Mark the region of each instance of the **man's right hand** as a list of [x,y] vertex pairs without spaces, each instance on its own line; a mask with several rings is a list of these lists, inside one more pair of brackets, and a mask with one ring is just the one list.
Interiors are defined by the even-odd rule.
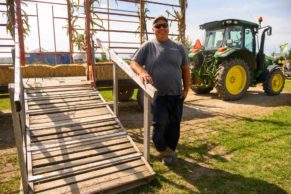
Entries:
[[151,77],[147,72],[142,72],[144,73],[140,73],[139,76],[144,84],[153,84],[153,81]]

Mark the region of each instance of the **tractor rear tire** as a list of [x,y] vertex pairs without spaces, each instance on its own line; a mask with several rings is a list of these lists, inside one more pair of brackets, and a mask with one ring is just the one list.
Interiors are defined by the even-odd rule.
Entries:
[[267,76],[263,84],[263,88],[266,94],[270,96],[279,95],[282,91],[284,87],[285,81],[284,75],[280,69],[276,69],[272,71],[267,75]]
[[233,58],[223,62],[219,66],[215,76],[215,87],[219,95],[222,99],[226,101],[231,100],[236,100],[240,99],[245,95],[248,88],[250,84],[250,72],[249,68],[247,64],[244,60],[235,58]]
[[130,88],[119,88],[118,95],[118,96],[119,101],[128,101],[132,96],[134,92],[134,89]]

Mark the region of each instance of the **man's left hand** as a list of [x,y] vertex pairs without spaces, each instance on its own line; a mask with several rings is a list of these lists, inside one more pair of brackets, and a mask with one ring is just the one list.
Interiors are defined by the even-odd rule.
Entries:
[[183,90],[181,96],[179,97],[185,99],[186,98],[188,94],[188,90]]

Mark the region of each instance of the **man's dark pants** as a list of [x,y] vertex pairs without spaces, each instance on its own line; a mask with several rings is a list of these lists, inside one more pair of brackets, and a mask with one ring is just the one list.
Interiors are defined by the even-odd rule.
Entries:
[[175,151],[177,146],[180,135],[180,125],[182,116],[183,108],[183,103],[184,99],[181,98],[180,95],[168,95],[164,96],[157,96],[155,100],[154,100],[152,104],[153,124],[153,134],[152,139],[157,150],[162,151],[166,150],[167,147]]

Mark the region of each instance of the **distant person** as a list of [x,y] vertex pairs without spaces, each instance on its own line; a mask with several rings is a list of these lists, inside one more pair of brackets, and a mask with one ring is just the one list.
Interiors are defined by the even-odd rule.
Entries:
[[134,55],[130,64],[131,68],[138,74],[144,83],[152,83],[157,89],[157,96],[152,103],[153,125],[153,135],[152,139],[157,150],[160,154],[162,161],[167,164],[171,164],[176,157],[176,149],[180,135],[180,125],[182,116],[183,104],[184,99],[187,97],[190,81],[190,72],[187,54],[182,44],[170,40],[168,36],[169,30],[168,19],[163,16],[160,16],[154,19],[152,29],[155,35],[155,38],[143,44]]

